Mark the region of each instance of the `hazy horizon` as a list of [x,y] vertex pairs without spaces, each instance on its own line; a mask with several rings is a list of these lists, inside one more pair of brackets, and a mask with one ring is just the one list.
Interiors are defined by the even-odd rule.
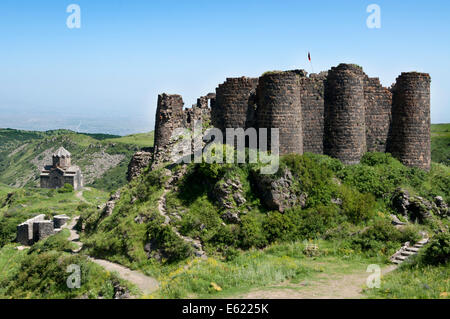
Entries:
[[[418,1],[349,1],[344,3],[328,0],[319,2],[286,0],[282,2],[273,0],[216,2],[202,0],[180,1],[124,1],[113,0],[23,1],[1,1],[0,6],[0,33],[4,50],[0,50],[0,127],[34,130],[45,130],[63,128],[91,133],[104,133],[123,135],[154,130],[157,95],[164,92],[183,95],[185,107],[190,107],[198,97],[211,92],[228,77],[248,76],[256,77],[269,70],[304,69],[310,73],[324,71],[342,62],[359,64],[370,77],[378,77],[384,86],[390,86],[401,72],[414,71],[430,73],[432,79],[431,90],[431,123],[450,123],[450,109],[449,104],[450,84],[448,80],[450,44],[446,39],[450,31],[449,13],[450,3],[442,0],[424,2]],[[69,29],[66,24],[68,4],[77,3],[81,9],[81,29]],[[366,24],[368,5],[374,3],[381,7],[381,29],[369,29]],[[307,52],[311,52],[312,64],[307,61]]]

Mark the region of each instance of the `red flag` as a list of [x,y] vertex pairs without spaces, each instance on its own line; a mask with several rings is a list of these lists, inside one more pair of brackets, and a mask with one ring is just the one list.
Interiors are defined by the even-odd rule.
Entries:
[[311,59],[310,52],[308,52],[308,59],[311,63]]

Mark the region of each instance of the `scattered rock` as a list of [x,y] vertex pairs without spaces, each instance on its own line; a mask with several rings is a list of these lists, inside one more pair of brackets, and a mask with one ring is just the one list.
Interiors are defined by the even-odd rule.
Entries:
[[125,287],[121,286],[119,283],[115,283],[114,286],[114,299],[126,299],[130,298],[130,294],[129,290]]
[[147,221],[147,217],[142,215],[139,215],[134,218],[134,222],[138,224],[142,224],[146,222]]
[[118,191],[112,195],[109,200],[105,205],[103,209],[103,216],[106,217],[110,216],[112,213],[115,207],[116,203],[120,198],[120,191]]
[[294,179],[290,170],[286,169],[285,170],[280,178],[274,179],[272,175],[265,175],[255,172],[252,174],[257,188],[260,193],[260,198],[269,209],[276,210],[282,212],[294,206],[298,206],[305,207],[306,204],[307,194],[303,193],[297,192],[293,186],[294,182]]
[[227,211],[223,214],[222,214],[221,218],[226,222],[234,224],[240,223],[241,220],[238,213],[229,211]]
[[399,219],[396,215],[392,214],[390,216],[392,220],[392,224],[395,225],[406,225],[406,223],[399,220]]
[[332,198],[331,201],[331,203],[341,206],[343,203],[342,199],[338,198]]

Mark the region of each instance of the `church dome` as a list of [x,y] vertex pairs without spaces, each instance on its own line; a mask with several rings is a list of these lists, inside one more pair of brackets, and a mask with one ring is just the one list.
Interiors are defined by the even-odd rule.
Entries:
[[55,157],[65,157],[63,158],[71,157],[71,153],[67,151],[64,147],[60,147],[53,155]]

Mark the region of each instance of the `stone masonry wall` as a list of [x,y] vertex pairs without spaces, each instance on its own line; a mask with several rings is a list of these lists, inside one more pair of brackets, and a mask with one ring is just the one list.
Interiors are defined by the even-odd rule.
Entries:
[[310,152],[319,154],[323,154],[324,122],[324,82],[327,76],[328,72],[322,72],[318,74],[312,74],[308,77],[302,77],[300,82],[301,88],[301,100],[302,118],[303,140],[303,152]]
[[224,83],[219,85],[216,89],[216,94],[215,103],[211,105],[211,121],[213,126],[219,128],[225,133],[225,128],[246,128],[246,122],[249,106],[249,100],[258,83],[258,78],[239,77],[241,78],[228,78]]
[[358,66],[346,64],[341,64],[329,71],[327,79],[325,83],[325,128],[324,153],[340,160],[346,164],[358,164],[362,156],[366,151],[365,109],[363,72]]
[[192,130],[194,128],[194,124],[201,121],[203,126],[209,126],[211,119],[211,113],[209,103],[213,104],[212,100],[215,100],[215,94],[210,92],[207,96],[203,96],[197,99],[197,103],[190,108],[184,110],[184,127]]
[[157,152],[165,147],[169,143],[172,136],[173,131],[177,128],[184,127],[184,114],[183,109],[184,103],[182,97],[179,95],[169,95],[164,93],[158,96],[158,102],[156,114],[155,129],[155,134],[154,151]]
[[392,106],[392,94],[389,89],[382,86],[378,78],[368,78],[366,75],[365,80],[364,92],[365,98],[365,112],[366,136],[367,152],[386,152],[387,142],[391,124],[392,116],[391,118]]
[[293,70],[295,71],[277,72],[272,72],[264,74],[260,77],[257,92],[258,99],[257,118],[257,122],[258,128],[267,128],[268,147],[270,148],[271,138],[270,128],[279,128],[279,150],[281,155],[290,153],[303,154],[303,138],[301,109],[300,86],[300,78],[305,76],[305,72],[301,70]]
[[410,72],[408,73],[402,73],[397,79],[396,83],[393,88],[392,131],[391,137],[388,143],[388,150],[392,155],[400,160],[403,164],[429,170],[431,163],[430,126],[430,86],[431,80],[429,75],[425,73]]

